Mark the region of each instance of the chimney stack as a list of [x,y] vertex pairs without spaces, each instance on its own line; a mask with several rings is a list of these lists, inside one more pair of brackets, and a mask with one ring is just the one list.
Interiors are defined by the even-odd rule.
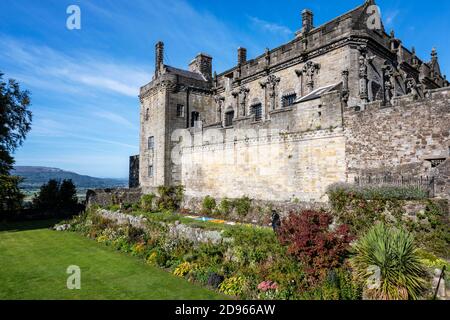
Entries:
[[306,9],[302,11],[302,30],[303,34],[305,34],[309,32],[314,28],[313,17],[313,13],[311,10],[307,9]]
[[247,62],[247,49],[245,48],[239,47],[238,50],[238,65],[242,65]]
[[160,75],[164,65],[164,43],[160,41],[156,44],[155,53],[155,76],[157,77]]
[[199,53],[195,59],[190,63],[189,68],[190,72],[195,72],[203,75],[204,78],[208,81],[212,81],[212,57],[208,55],[203,53]]

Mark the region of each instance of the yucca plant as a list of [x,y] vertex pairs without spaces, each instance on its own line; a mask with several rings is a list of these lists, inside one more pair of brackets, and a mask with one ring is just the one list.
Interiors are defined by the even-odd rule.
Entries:
[[365,294],[369,299],[382,300],[418,300],[427,288],[427,275],[426,270],[420,261],[420,257],[415,246],[413,236],[406,231],[400,229],[390,228],[381,223],[373,227],[354,247],[354,255],[351,259],[351,264],[355,273],[356,279],[364,284],[365,288]]

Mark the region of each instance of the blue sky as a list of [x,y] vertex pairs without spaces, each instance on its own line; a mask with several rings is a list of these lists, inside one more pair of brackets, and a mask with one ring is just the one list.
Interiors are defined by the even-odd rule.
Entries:
[[[220,72],[234,65],[238,46],[246,46],[250,58],[262,53],[266,47],[273,48],[293,38],[295,31],[301,27],[300,13],[303,8],[313,9],[315,16],[315,24],[319,25],[361,4],[363,0],[332,1],[326,0],[245,1],[173,0],[88,0],[84,1],[48,0],[0,0],[0,70],[10,77],[17,79],[32,92],[33,129],[23,147],[15,154],[17,165],[38,165],[55,167],[101,177],[128,177],[128,157],[138,153],[139,113],[138,88],[151,80],[154,67],[154,45],[159,39],[166,43],[166,63],[185,69],[190,60],[200,51],[208,53],[214,57],[214,69]],[[450,49],[448,37],[450,30],[450,1],[435,0],[423,1],[378,0],[386,29],[394,28],[397,35],[407,47],[415,46],[420,57],[428,60],[433,45],[438,49],[442,71],[450,75]],[[82,29],[69,31],[66,27],[66,8],[73,3],[81,8]]]

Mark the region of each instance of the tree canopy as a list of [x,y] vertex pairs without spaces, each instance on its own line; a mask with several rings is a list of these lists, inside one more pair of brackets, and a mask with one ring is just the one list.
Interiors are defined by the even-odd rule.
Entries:
[[3,81],[3,73],[0,72],[0,175],[8,175],[14,163],[14,160],[11,154],[23,143],[26,137],[27,133],[31,130],[32,114],[29,108],[31,103],[29,90],[21,90],[20,86],[17,81],[11,79]]

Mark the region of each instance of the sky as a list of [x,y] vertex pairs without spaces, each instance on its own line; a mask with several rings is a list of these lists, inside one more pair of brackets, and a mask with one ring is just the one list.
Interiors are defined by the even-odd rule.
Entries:
[[[215,1],[209,0],[38,0],[0,0],[0,69],[6,77],[18,80],[24,88],[32,92],[33,125],[25,143],[14,155],[17,165],[49,166],[98,177],[124,178],[128,176],[128,157],[139,153],[139,88],[150,81],[154,71],[154,44],[160,40],[165,42],[165,63],[183,69],[200,51],[214,56],[213,67],[218,73],[234,66],[237,58],[237,47],[247,47],[249,59],[263,53],[265,48],[274,48],[294,38],[297,30],[301,28],[300,12],[305,8],[313,10],[316,27],[362,4],[364,0],[331,1],[327,0],[240,0]],[[423,1],[377,0],[388,33],[392,28],[407,48],[415,46],[419,56],[428,62],[432,47],[437,48],[443,73],[450,75],[450,50],[448,34],[450,30],[450,1],[434,0]],[[71,5],[78,5],[81,10],[81,30],[69,30],[66,25],[67,9]]]

